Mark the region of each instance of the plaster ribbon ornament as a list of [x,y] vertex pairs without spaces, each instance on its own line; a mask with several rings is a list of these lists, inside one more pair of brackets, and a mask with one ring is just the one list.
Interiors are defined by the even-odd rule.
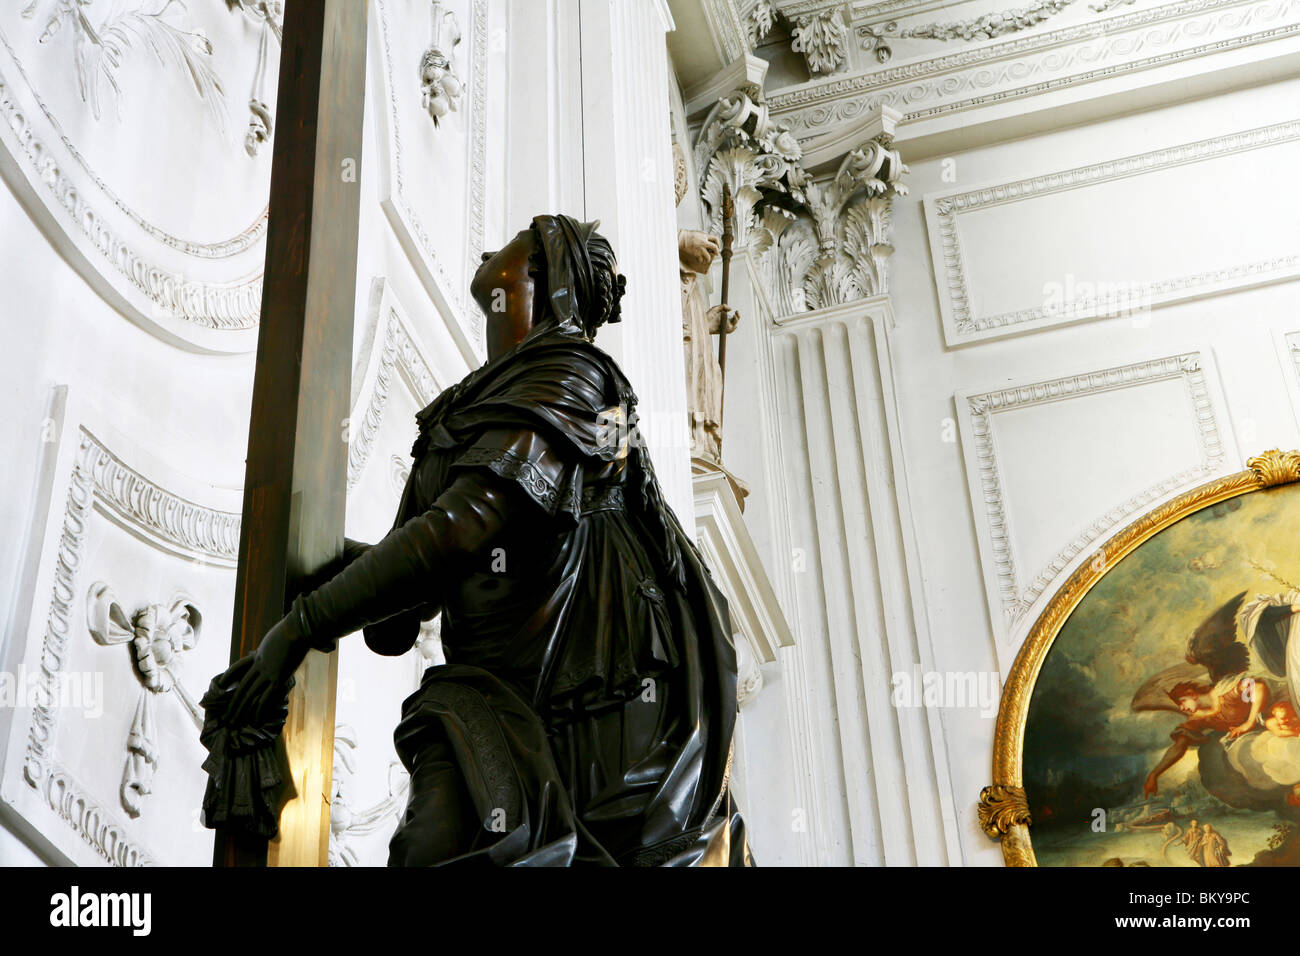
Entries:
[[250,116],[244,142],[245,150],[250,157],[256,157],[262,145],[270,140],[273,133],[273,118],[266,90],[266,79],[270,57],[270,44],[272,39],[282,47],[283,0],[226,0],[232,9],[238,8],[247,17],[259,26],[259,45],[258,58],[249,103]]
[[171,697],[177,700],[197,729],[203,725],[200,708],[181,682],[178,674],[183,654],[197,645],[201,628],[201,616],[188,597],[179,594],[167,605],[152,604],[128,617],[111,588],[103,582],[95,582],[88,591],[86,609],[88,628],[93,639],[102,646],[128,645],[132,666],[142,686],[135,709],[127,741],[127,754],[121,786],[121,802],[130,816],[138,818],[152,789],[153,778],[160,758],[154,698]]
[[462,40],[462,34],[454,12],[444,11],[441,2],[434,0],[432,7],[432,45],[423,54],[420,65],[420,76],[422,91],[422,105],[430,114],[436,126],[449,112],[457,110],[463,94],[463,84],[453,70],[452,53]]

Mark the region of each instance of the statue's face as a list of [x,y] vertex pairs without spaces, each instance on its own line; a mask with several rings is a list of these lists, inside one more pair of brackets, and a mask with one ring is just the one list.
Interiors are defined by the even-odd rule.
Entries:
[[487,341],[489,357],[494,357],[514,346],[532,328],[538,285],[529,274],[529,259],[535,248],[535,237],[531,228],[522,231],[497,252],[486,252],[471,284],[471,293],[487,318]]
[[471,285],[471,293],[482,309],[490,315],[494,312],[499,313],[511,305],[511,300],[519,297],[520,293],[527,292],[525,299],[531,305],[533,280],[528,274],[529,258],[534,250],[534,239],[532,230],[523,230],[497,252],[483,252],[481,265],[477,270]]

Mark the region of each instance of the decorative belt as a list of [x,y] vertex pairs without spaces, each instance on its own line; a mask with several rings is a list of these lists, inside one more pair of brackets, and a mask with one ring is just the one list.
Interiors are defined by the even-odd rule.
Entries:
[[622,511],[626,509],[623,485],[610,485],[605,487],[585,488],[582,495],[581,510],[582,515],[603,511]]

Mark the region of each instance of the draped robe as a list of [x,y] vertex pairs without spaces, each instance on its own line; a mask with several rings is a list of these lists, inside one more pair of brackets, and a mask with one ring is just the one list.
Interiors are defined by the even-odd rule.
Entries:
[[549,317],[514,349],[466,377],[419,413],[413,464],[392,535],[433,506],[452,482],[465,478],[512,493],[502,530],[464,565],[401,596],[399,614],[381,615],[387,587],[375,568],[349,588],[347,568],[336,580],[329,600],[303,605],[322,650],[332,644],[330,623],[365,624],[366,641],[378,653],[401,654],[413,646],[420,621],[441,612],[446,664],[428,668],[419,689],[405,701],[394,741],[413,780],[409,807],[391,846],[390,865],[481,862],[503,865],[751,865],[742,824],[726,788],[736,713],[736,659],[725,600],[662,495],[636,425],[636,396],[617,365],[574,326]]

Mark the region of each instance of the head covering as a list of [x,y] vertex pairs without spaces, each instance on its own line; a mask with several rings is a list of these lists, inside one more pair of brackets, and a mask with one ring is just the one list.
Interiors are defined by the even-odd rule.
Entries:
[[[581,223],[566,214],[535,216],[533,223],[546,262],[546,278],[551,311],[561,323],[569,322],[578,325],[590,336],[604,323],[620,321],[619,301],[625,286],[625,278],[613,273],[614,257],[608,241],[596,231],[601,221]],[[601,270],[609,273],[602,289]]]

